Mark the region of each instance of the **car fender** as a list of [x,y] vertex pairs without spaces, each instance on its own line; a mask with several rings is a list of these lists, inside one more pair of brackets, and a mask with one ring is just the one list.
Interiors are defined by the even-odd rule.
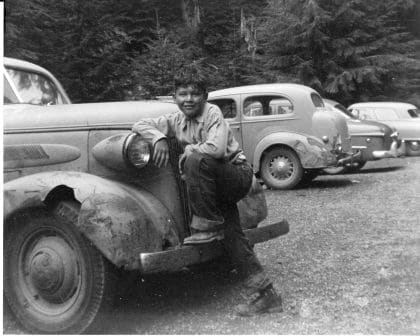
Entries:
[[307,169],[320,168],[333,165],[337,162],[336,158],[326,146],[319,140],[315,137],[289,132],[276,132],[267,135],[259,141],[254,151],[253,163],[254,171],[258,172],[260,168],[260,164],[262,156],[270,147],[283,145],[289,147],[297,153],[303,167]]
[[79,230],[88,238],[107,259],[117,266],[129,269],[139,269],[139,253],[162,251],[166,247],[171,246],[175,247],[180,244],[179,237],[171,215],[164,205],[150,193],[137,187],[133,188],[129,185],[81,172],[52,171],[30,175],[13,180],[4,184],[4,222],[14,214],[25,209],[44,206],[47,198],[56,188],[61,187],[71,188],[75,198],[81,205],[76,225]]

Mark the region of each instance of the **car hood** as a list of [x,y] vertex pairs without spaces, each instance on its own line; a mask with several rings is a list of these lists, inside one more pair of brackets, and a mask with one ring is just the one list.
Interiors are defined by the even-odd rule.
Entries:
[[398,120],[380,121],[391,127],[393,127],[398,131],[400,140],[401,139],[414,140],[420,140],[420,119],[396,119]]
[[385,124],[374,121],[370,121],[351,119],[347,119],[347,123],[349,130],[350,136],[379,136],[388,135],[393,132],[392,128]]
[[131,102],[94,103],[82,104],[74,104],[43,106],[39,106],[23,104],[9,105],[4,106],[4,131],[10,131],[24,129],[52,129],[57,128],[61,129],[106,127],[115,128],[130,128],[132,124],[142,118],[153,118],[165,114],[177,111],[177,106],[172,103],[152,101],[135,101]]

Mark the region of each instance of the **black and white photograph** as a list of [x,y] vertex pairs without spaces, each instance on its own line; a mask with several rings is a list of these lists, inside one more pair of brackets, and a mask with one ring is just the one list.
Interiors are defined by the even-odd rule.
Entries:
[[3,275],[2,334],[190,335],[350,335],[420,335],[420,0],[7,0],[2,4],[3,130],[3,229]]

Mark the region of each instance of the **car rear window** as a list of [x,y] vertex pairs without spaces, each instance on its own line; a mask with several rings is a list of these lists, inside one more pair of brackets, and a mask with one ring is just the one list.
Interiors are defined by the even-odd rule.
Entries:
[[228,98],[224,99],[219,99],[209,100],[209,102],[218,106],[222,112],[223,116],[227,119],[231,118],[235,118],[237,114],[236,102],[232,99]]
[[311,98],[313,103],[315,107],[323,107],[325,106],[323,101],[321,97],[317,94],[315,93],[311,93]]
[[258,96],[251,96],[246,98],[244,102],[243,111],[243,115],[247,117],[275,116],[288,115],[292,114],[294,109],[292,104],[290,100],[282,96],[272,95],[260,95]]

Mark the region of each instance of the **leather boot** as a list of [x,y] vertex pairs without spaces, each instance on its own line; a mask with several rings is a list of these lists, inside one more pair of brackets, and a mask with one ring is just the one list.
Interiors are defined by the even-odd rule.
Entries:
[[236,314],[242,316],[251,316],[259,314],[268,313],[281,312],[283,311],[282,304],[282,299],[280,295],[276,292],[272,285],[271,285],[266,288],[257,292],[254,296],[248,303],[244,304],[236,305],[235,310]]

